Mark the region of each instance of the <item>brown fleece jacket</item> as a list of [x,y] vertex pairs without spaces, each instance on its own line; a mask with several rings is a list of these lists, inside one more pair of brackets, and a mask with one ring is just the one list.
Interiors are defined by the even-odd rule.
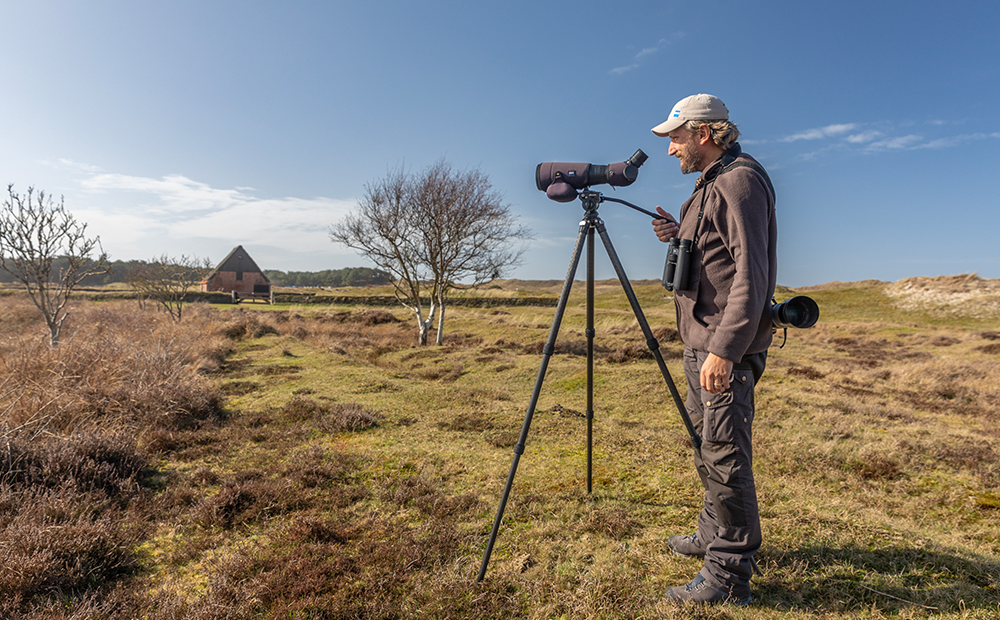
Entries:
[[[674,292],[679,334],[686,346],[738,362],[746,355],[766,350],[772,339],[770,307],[776,283],[777,259],[776,252],[777,232],[774,198],[763,175],[747,166],[729,167],[712,180],[715,172],[721,169],[721,157],[703,173],[692,196],[681,207],[679,238],[694,238],[700,206],[704,197],[704,214],[691,260],[690,282],[687,290]],[[748,155],[740,153],[735,161],[757,162]]]

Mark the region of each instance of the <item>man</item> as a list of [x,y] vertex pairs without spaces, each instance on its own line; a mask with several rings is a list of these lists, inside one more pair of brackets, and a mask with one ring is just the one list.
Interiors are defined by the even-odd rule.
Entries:
[[667,120],[653,129],[654,134],[671,139],[668,153],[679,158],[682,173],[700,173],[692,196],[681,206],[679,221],[657,205],[657,213],[664,217],[653,221],[654,232],[665,243],[673,237],[692,240],[688,283],[684,290],[674,290],[678,330],[685,345],[684,366],[688,387],[686,409],[703,444],[694,450],[694,461],[706,493],[696,532],[686,536],[672,536],[666,541],[674,552],[686,557],[704,558],[704,567],[689,584],[668,589],[666,597],[676,601],[747,604],[751,603],[750,580],[755,566],[753,558],[761,543],[760,521],[752,468],[751,430],[754,413],[754,386],[762,373],[772,335],[770,305],[776,282],[776,230],[774,190],[763,167],[740,149],[738,128],[729,121],[729,113],[722,101],[711,95],[697,94],[678,101]]

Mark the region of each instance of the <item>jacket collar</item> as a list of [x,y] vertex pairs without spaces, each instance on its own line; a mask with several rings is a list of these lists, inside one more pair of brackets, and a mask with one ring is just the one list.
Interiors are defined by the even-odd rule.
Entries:
[[727,166],[734,161],[743,152],[738,142],[735,143],[706,169],[696,182],[695,191],[712,182],[722,171]]

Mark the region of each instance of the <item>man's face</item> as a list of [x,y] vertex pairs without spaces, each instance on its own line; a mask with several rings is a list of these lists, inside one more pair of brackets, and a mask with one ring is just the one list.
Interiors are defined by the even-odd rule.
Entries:
[[667,136],[670,140],[668,155],[677,157],[680,161],[680,169],[683,174],[688,174],[701,171],[704,157],[703,153],[698,142],[698,135],[690,132],[685,128],[681,127],[668,133]]

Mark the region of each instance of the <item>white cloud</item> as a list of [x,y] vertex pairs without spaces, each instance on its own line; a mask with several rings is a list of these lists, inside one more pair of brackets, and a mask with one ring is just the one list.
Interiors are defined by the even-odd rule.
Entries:
[[936,139],[920,145],[916,148],[928,149],[949,148],[958,146],[964,143],[986,139],[995,138],[1000,138],[1000,132],[989,134],[984,133],[970,134],[962,134]]
[[306,265],[296,261],[296,256],[353,256],[354,251],[334,245],[328,237],[328,226],[339,220],[355,207],[355,201],[326,198],[259,198],[250,193],[250,188],[221,189],[177,175],[169,175],[158,179],[102,172],[96,172],[80,181],[84,200],[81,208],[74,209],[74,214],[88,223],[88,232],[99,235],[114,259],[148,258],[162,254],[216,255],[238,245],[269,247],[277,257],[274,268],[305,270],[330,268],[329,265]]
[[[655,46],[645,48],[636,53],[633,58],[633,62],[629,64],[614,68],[608,72],[614,75],[620,75],[627,73],[640,67],[644,58],[657,54],[665,47],[670,44],[670,39],[664,38],[659,40]],[[674,40],[684,37],[683,33],[675,33],[673,36]]]
[[119,191],[150,195],[154,200],[143,205],[148,209],[159,212],[177,214],[190,211],[211,210],[231,208],[254,200],[238,189],[226,190],[219,190],[179,175],[171,175],[158,179],[100,172],[81,181],[82,188],[97,192]]
[[[638,60],[646,56],[654,54],[658,52],[660,48],[658,47],[649,47],[651,48],[646,48],[642,50],[636,54],[635,59]],[[660,41],[661,44],[665,42],[665,39]]]
[[830,152],[844,148],[841,143],[836,143],[838,144],[829,145],[814,151],[804,153],[798,156],[802,161],[812,161]]
[[[860,147],[862,152],[871,153],[895,152],[922,149],[939,149],[952,148],[970,142],[993,138],[1000,138],[1000,132],[988,133],[960,134],[949,133],[941,138],[930,138],[917,134],[891,135],[896,132],[901,133],[915,124],[906,122],[884,123],[854,123],[836,124],[804,131],[779,139],[779,142],[789,143],[800,141],[812,141],[824,138],[838,138],[818,150],[797,156],[802,159],[810,160],[833,150],[855,146]],[[936,128],[945,127],[942,123],[932,121],[926,124]]]
[[900,150],[910,148],[916,143],[922,141],[922,136],[912,134],[904,136],[884,139],[873,142],[867,146],[866,150],[871,151]]
[[853,130],[858,126],[852,123],[850,124],[836,124],[818,128],[810,129],[781,139],[782,142],[793,142],[801,140],[813,140],[836,136]]
[[638,63],[633,63],[631,64],[614,68],[610,70],[610,73],[616,75],[620,75],[628,72],[638,68],[641,65]]
[[972,139],[970,136],[951,136],[932,140],[914,147],[914,148],[927,149],[932,149],[949,148],[957,146]]
[[882,132],[873,130],[851,135],[846,138],[847,143],[860,144],[871,142],[880,138],[884,135]]
[[82,163],[76,162],[72,160],[64,158],[58,159],[58,164],[67,169],[77,172],[92,174],[103,172],[100,167]]

